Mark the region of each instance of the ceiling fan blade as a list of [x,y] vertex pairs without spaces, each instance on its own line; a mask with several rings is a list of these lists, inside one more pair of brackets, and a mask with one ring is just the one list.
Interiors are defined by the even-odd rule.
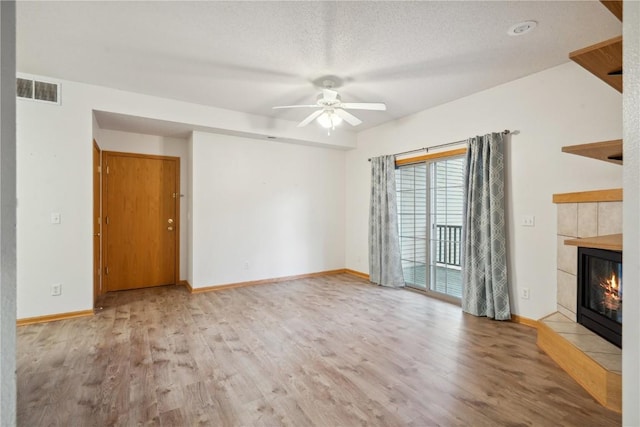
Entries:
[[320,110],[315,111],[308,116],[301,122],[296,126],[298,127],[303,127],[307,125],[314,120],[324,112],[324,110],[322,109],[318,109]]
[[337,109],[334,109],[335,114],[336,114],[348,123],[353,126],[356,126],[362,123],[362,121],[350,113],[340,108],[336,108]]
[[276,106],[271,108],[273,109],[277,109],[296,108],[309,108],[318,107],[317,103],[312,105],[310,104],[308,105],[296,105],[280,106]]
[[323,89],[323,97],[324,99],[329,101],[333,101],[337,99],[338,92],[334,91],[330,89]]
[[340,108],[350,109],[373,110],[382,111],[386,111],[386,105],[383,103],[341,103]]

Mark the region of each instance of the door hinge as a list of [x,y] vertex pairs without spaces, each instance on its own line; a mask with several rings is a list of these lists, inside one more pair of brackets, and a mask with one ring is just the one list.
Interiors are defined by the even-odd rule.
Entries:
[[108,215],[107,217],[106,215],[105,220],[106,225],[109,225],[110,221]]
[[101,173],[102,169],[101,166],[98,166],[97,168],[97,172],[100,173]]
[[109,166],[107,164],[106,169],[106,174],[108,175],[110,172]]
[[108,275],[109,273],[109,267],[105,267],[105,275]]
[[175,191],[173,194],[172,192],[172,196],[175,200],[177,196],[177,194]]

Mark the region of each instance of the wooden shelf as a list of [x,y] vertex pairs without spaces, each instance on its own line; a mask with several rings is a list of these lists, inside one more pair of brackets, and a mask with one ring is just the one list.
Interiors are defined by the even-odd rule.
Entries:
[[623,1],[621,0],[601,0],[601,3],[613,14],[622,22],[623,20]]
[[622,140],[612,140],[610,141],[604,141],[592,143],[568,146],[562,147],[562,152],[573,154],[622,165],[623,164],[622,157],[623,150],[622,149]]
[[598,190],[567,193],[558,193],[553,195],[553,203],[559,204],[560,203],[579,203],[602,202],[615,202],[623,200],[623,192],[621,187],[616,189]]
[[611,235],[607,235],[594,237],[581,238],[568,240],[564,242],[565,245],[582,247],[602,249],[617,251],[622,251],[622,243],[623,239],[622,234],[615,234]]
[[569,58],[580,65],[605,82],[617,90],[622,93],[622,75],[609,75],[609,73],[617,72],[622,70],[622,36],[621,36],[575,51],[569,54]]

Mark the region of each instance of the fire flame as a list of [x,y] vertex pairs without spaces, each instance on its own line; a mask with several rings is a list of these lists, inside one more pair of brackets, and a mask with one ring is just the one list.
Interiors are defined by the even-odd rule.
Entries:
[[621,302],[620,291],[620,284],[618,279],[613,272],[610,279],[605,279],[601,285],[604,289],[604,304],[606,308],[610,309],[617,310]]

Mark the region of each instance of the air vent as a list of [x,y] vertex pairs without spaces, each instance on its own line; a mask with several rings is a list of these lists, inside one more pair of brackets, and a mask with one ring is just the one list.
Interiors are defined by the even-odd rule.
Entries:
[[56,83],[27,78],[19,78],[17,80],[17,97],[21,99],[26,99],[43,102],[56,104],[60,104],[60,85]]

